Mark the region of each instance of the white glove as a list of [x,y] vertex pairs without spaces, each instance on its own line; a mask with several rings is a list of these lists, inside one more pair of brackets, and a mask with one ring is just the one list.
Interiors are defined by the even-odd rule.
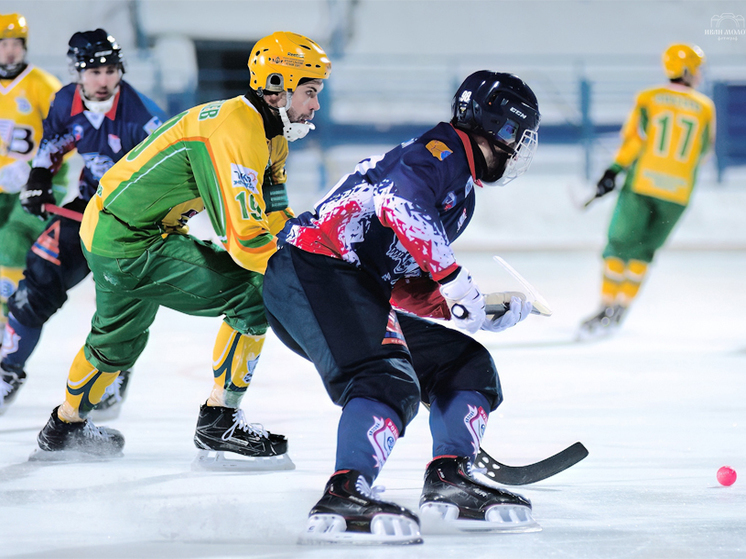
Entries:
[[446,300],[454,322],[458,327],[472,334],[478,331],[486,319],[485,302],[482,294],[466,269],[462,267],[456,277],[449,282],[441,285],[439,289],[441,294]]
[[515,325],[526,318],[531,312],[533,306],[530,301],[525,301],[517,296],[511,296],[510,301],[509,308],[505,313],[498,317],[492,318],[488,317],[482,325],[481,329],[493,332],[500,332]]
[[19,192],[27,182],[31,168],[27,162],[19,160],[4,166],[0,171],[0,191],[10,194]]

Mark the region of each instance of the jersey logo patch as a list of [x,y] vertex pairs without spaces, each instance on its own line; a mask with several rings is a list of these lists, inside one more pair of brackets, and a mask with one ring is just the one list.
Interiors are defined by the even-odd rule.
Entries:
[[389,312],[388,321],[382,344],[382,345],[397,344],[406,347],[406,342],[394,310],[393,309]]
[[437,140],[433,140],[426,144],[426,149],[436,158],[441,161],[448,157],[453,151],[442,142]]
[[444,210],[449,210],[454,206],[456,201],[456,197],[455,193],[451,192],[449,192],[443,201],[443,206]]
[[259,194],[258,187],[258,175],[256,171],[252,169],[233,163],[231,163],[231,177],[233,188],[243,188],[248,190],[255,194]]
[[59,259],[60,250],[59,249],[60,225],[60,221],[54,221],[43,233],[32,246],[31,251],[41,258],[58,266],[62,265]]
[[149,134],[156,130],[162,123],[160,119],[156,116],[153,116],[142,128]]
[[30,103],[26,98],[22,97],[17,97],[16,100],[17,107],[17,111],[22,114],[30,114],[32,111],[32,107]]
[[391,452],[399,436],[398,429],[391,419],[373,416],[374,422],[366,434],[374,450],[374,455],[375,465],[379,470],[383,466]]
[[121,140],[119,137],[113,134],[108,134],[108,143],[113,152],[116,153],[120,152],[122,147]]

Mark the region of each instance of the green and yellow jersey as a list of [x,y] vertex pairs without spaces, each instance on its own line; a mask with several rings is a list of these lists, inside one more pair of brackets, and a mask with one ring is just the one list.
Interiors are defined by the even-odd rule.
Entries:
[[42,121],[46,118],[53,96],[61,87],[59,80],[51,74],[30,64],[26,69],[13,79],[0,79],[0,168],[19,160],[30,161],[36,152],[43,133]]
[[713,102],[707,97],[691,88],[675,84],[671,84],[642,91],[638,94],[635,105],[622,130],[623,142],[614,161],[616,168],[628,169],[627,182],[634,192],[683,205],[688,204],[702,158],[714,143],[715,133],[715,110]]
[[104,174],[96,194],[86,208],[81,229],[81,237],[87,250],[92,253],[114,258],[136,258],[164,234],[186,234],[188,219],[206,209],[216,234],[234,260],[244,268],[264,274],[268,259],[276,250],[276,236],[291,212],[276,212],[266,215],[262,189],[265,171],[270,170],[276,183],[284,183],[286,179],[284,167],[288,152],[287,140],[280,136],[267,141],[261,116],[244,96],[194,107],[168,120]]

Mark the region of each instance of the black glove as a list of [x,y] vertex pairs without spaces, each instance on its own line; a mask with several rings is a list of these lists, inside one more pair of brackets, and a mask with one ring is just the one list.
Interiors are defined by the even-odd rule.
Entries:
[[612,169],[607,169],[602,177],[598,182],[596,186],[597,189],[596,194],[596,198],[600,198],[615,189],[615,179],[618,173],[619,172]]
[[289,202],[285,185],[284,183],[275,184],[272,177],[272,171],[269,167],[265,172],[264,179],[262,187],[263,197],[265,204],[265,213],[269,213],[286,209],[289,205]]
[[19,198],[21,204],[24,210],[30,214],[38,217],[43,220],[47,220],[47,214],[42,207],[46,204],[55,204],[55,199],[52,184],[52,172],[48,169],[41,167],[31,169],[28,181],[21,190]]

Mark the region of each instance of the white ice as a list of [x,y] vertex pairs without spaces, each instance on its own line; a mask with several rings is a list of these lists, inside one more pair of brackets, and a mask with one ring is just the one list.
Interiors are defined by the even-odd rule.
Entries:
[[[552,318],[533,316],[507,332],[477,336],[494,352],[506,402],[491,416],[483,447],[499,460],[515,465],[536,461],[579,440],[590,450],[589,458],[553,478],[516,490],[530,498],[543,532],[519,535],[426,535],[424,545],[405,548],[298,547],[296,540],[333,467],[338,409],[330,403],[312,366],[289,351],[270,335],[253,383],[243,403],[248,420],[288,436],[296,471],[254,474],[196,473],[189,468],[196,453],[192,439],[199,404],[205,401],[211,386],[211,352],[220,320],[188,317],[163,308],[152,328],[150,341],[136,367],[121,417],[109,424],[126,434],[125,458],[109,462],[81,464],[27,463],[37,433],[62,398],[68,365],[84,340],[95,304],[90,280],[71,291],[69,303],[47,324],[40,346],[28,364],[29,380],[0,422],[0,558],[217,558],[221,557],[359,559],[530,558],[744,558],[746,551],[746,262],[742,249],[703,251],[669,249],[661,250],[642,293],[618,336],[594,343],[572,343],[578,322],[596,309],[600,267],[598,250],[529,250],[500,252],[554,307]],[[377,482],[387,487],[386,498],[416,509],[424,470],[431,454],[426,410],[422,410],[399,442]],[[492,251],[460,251],[461,259],[486,291],[518,288],[491,259]],[[732,487],[719,486],[714,475],[726,463],[743,475]],[[574,215],[594,238],[603,236],[596,223],[605,219]],[[719,216],[709,215],[715,228]],[[686,238],[686,222],[679,234]]]

